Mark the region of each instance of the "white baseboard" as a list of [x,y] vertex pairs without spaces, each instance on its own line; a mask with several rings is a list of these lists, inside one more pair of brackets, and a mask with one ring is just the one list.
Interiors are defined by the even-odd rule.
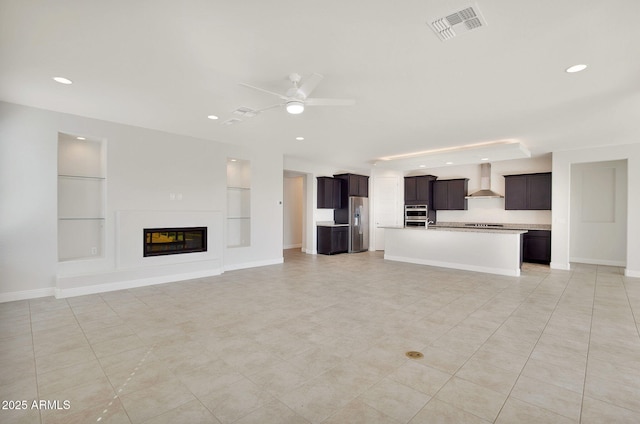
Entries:
[[174,282],[182,281],[219,275],[223,272],[219,269],[206,270],[176,274],[143,278],[139,278],[122,281],[68,288],[55,288],[55,298],[63,298],[79,296],[134,288]]
[[550,264],[550,268],[552,269],[565,270],[570,270],[570,265],[569,263],[565,263],[553,262],[553,260]]
[[14,292],[0,293],[0,303],[10,302],[14,301],[32,299],[44,297],[53,296],[54,294],[54,290],[53,286],[48,288],[19,291]]
[[228,271],[244,269],[257,267],[273,265],[280,264],[284,263],[284,259],[282,256],[281,258],[270,260],[258,261],[227,265],[224,266],[224,271]]
[[624,267],[626,266],[626,261],[607,260],[587,258],[571,257],[570,262],[580,263],[584,264],[599,265],[609,266]]
[[302,244],[300,243],[296,244],[287,245],[283,246],[283,249],[287,249],[300,248],[302,247]]
[[226,266],[224,270],[218,267],[194,271],[144,277],[140,277],[139,270],[118,271],[110,273],[62,277],[58,277],[58,285],[68,287],[54,287],[16,292],[0,293],[0,303],[51,296],[58,298],[65,298],[141,287],[208,277],[219,275],[226,270],[236,270],[264,266],[280,264],[284,263],[284,257],[272,260],[258,261]]
[[465,264],[452,263],[422,259],[391,256],[385,254],[383,259],[388,260],[424,265],[454,269],[486,273],[510,276],[520,276],[520,269],[514,269],[516,270],[508,269],[484,267],[480,266]]
[[625,269],[624,274],[627,277],[631,277],[640,278],[640,270],[635,270]]

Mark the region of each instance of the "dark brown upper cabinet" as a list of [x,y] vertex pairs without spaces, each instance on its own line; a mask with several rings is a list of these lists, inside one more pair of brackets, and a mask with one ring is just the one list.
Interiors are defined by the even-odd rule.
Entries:
[[467,210],[467,201],[466,197],[468,192],[468,179],[465,178],[461,179],[439,180],[433,181],[433,202],[435,210]]
[[404,193],[405,205],[426,205],[431,209],[433,209],[433,181],[435,181],[437,177],[430,175],[424,175],[420,176],[412,176],[404,178]]
[[340,179],[329,177],[317,177],[317,208],[334,209],[338,209],[342,207],[342,187],[343,181]]
[[550,173],[537,173],[531,174],[509,175],[505,175],[505,210],[551,210],[552,175]]
[[[343,191],[342,197],[344,202],[345,197],[355,196],[358,197],[368,197],[368,181],[369,177],[361,175],[353,174],[338,174],[333,177],[339,179],[340,179],[346,182],[346,189],[344,193]],[[344,184],[342,188],[345,188]]]

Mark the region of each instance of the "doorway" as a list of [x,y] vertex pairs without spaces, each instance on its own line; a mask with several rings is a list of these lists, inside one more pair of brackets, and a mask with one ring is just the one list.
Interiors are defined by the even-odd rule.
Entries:
[[305,205],[306,191],[305,174],[289,171],[284,171],[283,178],[283,249],[293,249],[297,248],[302,249],[305,244]]

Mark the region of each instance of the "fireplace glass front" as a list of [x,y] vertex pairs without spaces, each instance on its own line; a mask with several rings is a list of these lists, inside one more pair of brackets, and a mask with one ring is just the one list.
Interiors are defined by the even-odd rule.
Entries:
[[207,227],[186,227],[184,228],[162,228],[144,229],[144,257],[199,252],[203,252],[207,251]]

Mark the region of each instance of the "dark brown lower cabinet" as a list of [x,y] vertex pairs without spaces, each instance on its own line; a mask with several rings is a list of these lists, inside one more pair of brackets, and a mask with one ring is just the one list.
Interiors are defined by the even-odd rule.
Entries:
[[522,254],[524,262],[549,264],[551,259],[551,231],[541,230],[529,230],[527,233],[523,234],[523,249]]
[[349,228],[346,226],[335,227],[323,226],[317,226],[317,252],[320,254],[325,254],[330,255],[340,253],[346,253],[348,250],[348,232]]

